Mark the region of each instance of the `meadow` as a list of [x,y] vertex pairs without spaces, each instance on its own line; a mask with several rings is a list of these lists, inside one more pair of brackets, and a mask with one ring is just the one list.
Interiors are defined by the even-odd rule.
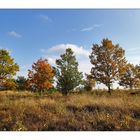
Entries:
[[26,91],[22,92],[14,91],[0,91],[0,131],[127,131],[136,131],[140,130],[140,94],[130,95],[131,91],[117,90],[112,92],[112,95],[108,95],[107,91],[101,90],[97,90],[92,92],[75,93],[67,95],[63,95],[57,92],[52,94],[45,94],[41,96],[39,94]]

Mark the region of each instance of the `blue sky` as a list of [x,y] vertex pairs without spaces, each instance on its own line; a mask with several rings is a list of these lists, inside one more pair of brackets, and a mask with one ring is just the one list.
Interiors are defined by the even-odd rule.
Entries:
[[119,43],[121,47],[125,49],[126,53],[126,57],[128,61],[135,64],[139,64],[140,60],[140,54],[139,56],[140,48],[140,10],[96,10],[72,10],[68,9],[54,10],[56,9],[45,10],[41,9],[41,10],[7,10],[0,10],[0,48],[5,48],[9,50],[17,63],[20,65],[20,72],[17,74],[27,76],[27,70],[31,68],[32,63],[41,57],[47,58],[52,65],[55,65],[55,59],[59,58],[60,54],[64,52],[67,47],[71,47],[74,51],[76,56],[79,63],[79,69],[84,73],[89,73],[91,66],[88,56],[91,51],[91,47],[93,43],[100,43],[102,39],[107,37],[112,40],[114,44]]

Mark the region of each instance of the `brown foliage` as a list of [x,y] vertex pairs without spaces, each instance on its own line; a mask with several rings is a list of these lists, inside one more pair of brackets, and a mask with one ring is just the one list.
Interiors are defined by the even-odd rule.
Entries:
[[139,72],[137,68],[138,67],[136,67],[132,64],[128,63],[126,66],[126,69],[124,73],[120,75],[120,79],[119,83],[120,85],[125,87],[128,88],[132,89],[133,88],[139,88],[140,86],[140,79],[138,77]]
[[41,92],[43,92],[46,88],[47,90],[53,87],[53,78],[55,73],[53,68],[51,66],[46,59],[42,60],[44,59],[39,59],[37,62],[32,65],[32,70],[29,70],[27,84],[29,87],[30,88],[33,90]]
[[108,91],[110,94],[111,90],[111,86],[114,82],[114,81],[118,80],[120,73],[123,73],[125,69],[125,67],[126,61],[124,56],[125,52],[118,44],[116,45],[113,44],[111,40],[107,39],[103,39],[103,42],[102,40],[101,45],[95,44],[93,44],[92,52],[90,56],[90,61],[93,66],[91,70],[91,74],[96,81],[104,84],[108,87]]
[[14,79],[10,79],[6,80],[3,84],[3,86],[4,86],[6,90],[15,90],[17,87],[16,83]]

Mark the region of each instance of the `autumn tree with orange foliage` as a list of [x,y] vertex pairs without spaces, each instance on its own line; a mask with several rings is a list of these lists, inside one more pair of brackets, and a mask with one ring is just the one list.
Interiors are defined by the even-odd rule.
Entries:
[[32,70],[29,70],[27,83],[30,89],[34,91],[37,91],[41,93],[52,88],[53,86],[53,78],[55,74],[55,72],[52,66],[49,64],[47,59],[40,59],[35,63],[33,63],[32,68]]
[[120,75],[120,79],[119,82],[120,86],[124,86],[124,87],[132,89],[135,88],[139,88],[140,86],[140,80],[138,74],[139,76],[139,71],[138,67],[133,65],[133,64],[128,63],[126,67],[126,72],[124,74]]
[[111,95],[111,87],[113,83],[119,79],[120,74],[125,72],[126,68],[126,61],[124,56],[125,54],[125,52],[118,44],[114,45],[111,40],[110,40],[106,38],[102,40],[101,45],[95,44],[93,44],[92,52],[90,56],[90,61],[93,66],[91,70],[91,74],[96,81],[102,83],[108,87],[108,91]]
[[8,79],[3,85],[5,88],[5,90],[16,90],[17,89],[17,85],[15,79]]

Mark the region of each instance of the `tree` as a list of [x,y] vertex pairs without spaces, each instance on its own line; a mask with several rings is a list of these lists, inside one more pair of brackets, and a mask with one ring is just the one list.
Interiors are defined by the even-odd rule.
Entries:
[[[13,57],[12,59],[8,51],[4,49],[0,49],[0,89],[5,89],[9,88],[7,86],[12,84],[9,84],[14,82],[11,82],[14,75],[16,75],[16,72],[19,71],[19,66],[18,66],[16,62],[15,64]],[[14,85],[13,83],[12,85]]]
[[126,72],[120,76],[120,81],[119,82],[120,86],[125,86],[123,87],[130,88],[131,89],[140,87],[140,79],[138,77],[138,70],[137,66],[133,66],[135,65],[128,63],[130,64],[127,64],[126,68]]
[[57,82],[57,89],[63,93],[63,94],[67,94],[72,91],[78,86],[82,83],[82,79],[83,77],[82,73],[78,71],[78,62],[76,61],[76,57],[74,56],[74,52],[69,48],[67,48],[65,53],[60,56],[61,58],[62,59],[58,59],[56,60],[57,70],[56,74]]
[[118,80],[120,73],[124,73],[125,69],[126,61],[124,56],[125,52],[118,44],[116,45],[113,44],[112,41],[106,38],[102,40],[101,45],[95,44],[93,44],[92,52],[90,56],[89,55],[90,61],[93,66],[91,70],[91,74],[96,81],[102,83],[108,87],[108,91],[111,95],[111,85],[112,85],[114,81]]
[[33,63],[32,68],[32,70],[29,70],[27,83],[28,83],[29,88],[34,91],[37,91],[41,93],[52,88],[53,86],[53,78],[55,73],[54,70],[50,64],[49,64],[47,59],[40,59],[35,63]]
[[137,74],[136,78],[140,79],[140,64],[138,65],[135,66],[135,67],[137,70]]
[[26,85],[27,79],[23,76],[18,76],[16,80],[17,85],[17,89],[20,90],[25,90],[26,89]]
[[11,79],[13,78],[6,80],[7,81],[3,83],[4,90],[16,90],[17,89],[17,85],[15,79]]
[[84,86],[85,90],[90,91],[92,91],[93,87],[95,87],[96,82],[92,77],[92,75],[90,75],[86,74],[86,80],[84,80]]

